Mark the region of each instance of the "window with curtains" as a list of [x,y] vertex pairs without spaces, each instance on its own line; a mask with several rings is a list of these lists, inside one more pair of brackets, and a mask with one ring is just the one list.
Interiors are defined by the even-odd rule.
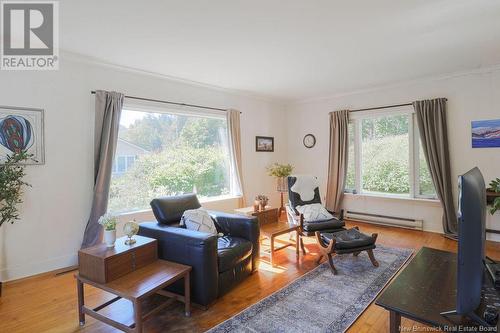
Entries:
[[229,151],[227,122],[225,114],[203,114],[184,113],[174,110],[170,113],[136,109],[131,110],[124,107],[121,118],[110,189],[108,211],[115,213],[122,213],[148,209],[151,199],[162,196],[196,192],[201,199],[224,196],[232,194],[231,167],[231,160]]
[[348,165],[345,192],[384,196],[436,199],[436,195],[420,141],[416,119],[413,110],[409,107],[390,112],[354,113],[350,114]]

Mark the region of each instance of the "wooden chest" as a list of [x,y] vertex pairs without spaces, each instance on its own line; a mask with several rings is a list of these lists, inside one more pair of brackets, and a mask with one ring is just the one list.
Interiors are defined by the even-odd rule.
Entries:
[[279,212],[278,208],[267,208],[263,211],[255,212],[251,215],[258,217],[260,225],[264,225],[278,222],[278,212]]
[[276,208],[267,207],[263,210],[255,212],[253,207],[246,207],[244,208],[234,209],[237,214],[249,216],[253,216],[257,217],[259,221],[259,225],[264,225],[278,222],[279,214],[279,210],[280,209]]
[[101,244],[88,248],[79,251],[78,255],[79,263],[79,274],[83,277],[98,283],[107,283],[125,275],[137,269],[152,263],[158,259],[157,246],[157,242],[155,239],[139,236],[134,236],[136,243],[132,245],[125,245],[125,241],[128,237],[117,238],[114,248],[107,248],[105,244]]

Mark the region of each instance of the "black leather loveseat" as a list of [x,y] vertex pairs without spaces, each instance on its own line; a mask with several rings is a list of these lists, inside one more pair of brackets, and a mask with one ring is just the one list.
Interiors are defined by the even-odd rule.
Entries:
[[[154,199],[150,204],[157,221],[140,223],[139,235],[157,239],[159,248],[159,258],[192,266],[191,279],[191,295],[193,302],[206,307],[258,268],[259,250],[259,227],[257,219],[243,216],[217,212],[209,212],[215,222],[218,232],[225,236],[218,236],[191,230],[179,226],[180,220],[185,210],[200,208],[201,206],[195,194],[188,194],[179,196]],[[173,291],[183,293],[182,280],[172,286]]]

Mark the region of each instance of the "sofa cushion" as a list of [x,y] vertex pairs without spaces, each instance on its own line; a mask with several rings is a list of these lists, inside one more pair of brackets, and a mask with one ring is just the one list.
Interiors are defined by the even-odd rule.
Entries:
[[252,243],[245,239],[237,237],[228,236],[218,237],[218,272],[224,272],[231,269],[243,260],[250,256],[252,252]]
[[201,207],[196,194],[186,194],[184,195],[174,196],[158,198],[152,200],[150,204],[155,217],[159,223],[166,224],[172,224],[179,223],[184,211],[192,209],[197,209]]
[[336,238],[335,249],[338,250],[348,250],[369,247],[375,245],[375,239],[371,236],[362,233],[358,230],[354,228],[350,229],[332,233],[321,233],[322,238],[325,243],[329,243],[332,238]]
[[297,206],[296,208],[299,213],[303,214],[304,218],[304,221],[309,222],[330,220],[334,218],[332,214],[327,211],[325,207],[318,203],[313,203],[315,204],[301,205]]
[[197,209],[186,210],[182,215],[180,225],[181,227],[185,226],[186,229],[198,231],[205,232],[216,235],[218,233],[213,219],[205,209],[201,208]]
[[303,227],[304,231],[308,232],[323,231],[330,229],[337,229],[342,228],[345,224],[344,222],[336,218],[333,218],[328,220],[312,221],[305,221]]

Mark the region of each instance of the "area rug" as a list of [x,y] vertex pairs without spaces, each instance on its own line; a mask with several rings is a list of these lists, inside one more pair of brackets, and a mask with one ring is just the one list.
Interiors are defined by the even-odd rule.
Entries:
[[375,257],[381,266],[373,267],[366,253],[362,252],[357,258],[352,255],[342,255],[334,257],[334,261],[338,274],[334,276],[326,262],[291,283],[278,291],[208,331],[212,333],[235,332],[344,332],[359,316],[368,306],[414,252],[410,249],[394,248],[378,245],[374,251]]

